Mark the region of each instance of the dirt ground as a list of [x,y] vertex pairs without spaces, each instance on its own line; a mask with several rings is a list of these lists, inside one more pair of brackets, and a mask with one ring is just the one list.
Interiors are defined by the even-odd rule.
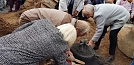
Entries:
[[[21,9],[17,12],[12,12],[0,13],[0,36],[2,36],[6,35],[10,33],[18,27],[21,25],[18,25],[19,15],[20,17],[21,13],[28,9],[33,8],[31,7],[26,6],[28,7],[26,8]],[[109,43],[109,35],[108,37],[109,33],[109,31],[105,36],[101,43],[99,50],[96,51],[97,54],[100,55],[105,58],[108,57]],[[117,48],[116,53],[116,57],[114,61],[112,63],[116,65],[130,65],[130,64],[132,60],[133,59],[131,59],[126,56]],[[82,39],[86,39],[90,40],[93,35],[95,31],[95,24],[92,22],[90,22],[91,28],[89,34],[86,35],[86,36],[79,38],[78,38],[76,42],[80,42],[78,41]]]

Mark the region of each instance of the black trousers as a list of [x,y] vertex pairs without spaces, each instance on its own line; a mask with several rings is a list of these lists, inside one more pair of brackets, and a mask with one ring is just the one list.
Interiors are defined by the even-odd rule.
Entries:
[[132,19],[129,20],[134,24],[134,16]]
[[74,2],[73,4],[69,4],[68,7],[68,12],[71,16],[72,15],[73,7]]
[[[110,31],[109,39],[110,41],[109,54],[111,55],[115,55],[115,52],[117,44],[117,37],[118,33],[121,29],[123,27],[113,30]],[[98,42],[95,43],[96,46],[99,46],[103,37],[104,37],[107,31],[107,28],[110,26],[105,26],[102,34],[98,41]]]

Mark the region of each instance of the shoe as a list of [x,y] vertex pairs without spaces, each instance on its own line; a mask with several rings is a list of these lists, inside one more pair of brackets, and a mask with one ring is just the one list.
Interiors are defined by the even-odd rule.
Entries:
[[96,50],[100,49],[98,48],[100,47],[95,45],[93,49]]
[[17,9],[13,11],[15,12],[19,11],[17,10]]
[[134,24],[134,22],[131,23]]
[[113,56],[109,56],[106,60],[106,62],[112,62],[115,58],[114,54]]
[[12,10],[7,11],[10,12],[12,12]]
[[19,10],[15,10],[12,12],[17,12]]

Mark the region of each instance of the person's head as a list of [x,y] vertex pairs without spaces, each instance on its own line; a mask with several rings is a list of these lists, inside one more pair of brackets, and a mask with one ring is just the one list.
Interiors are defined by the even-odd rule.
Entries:
[[73,24],[76,29],[77,33],[77,37],[86,35],[89,31],[90,27],[89,23],[83,20],[76,20],[74,17],[71,22],[71,24]]
[[105,0],[105,3],[114,4],[114,0]]
[[68,24],[64,24],[57,27],[63,36],[64,42],[65,40],[68,44],[70,48],[72,45],[75,41],[77,37],[77,33],[75,27],[70,23],[66,23]]
[[126,0],[131,3],[133,0]]
[[84,0],[85,3],[87,0]]
[[69,47],[75,42],[76,38],[82,36],[86,35],[89,31],[90,27],[88,22],[81,20],[77,20],[74,18],[73,18],[71,23],[63,24],[57,27],[62,34],[65,41],[68,43]]
[[88,18],[93,17],[94,13],[94,6],[90,4],[88,4],[84,6],[82,12],[83,15]]
[[75,23],[75,27],[77,32],[77,37],[86,35],[89,31],[90,27],[88,22],[81,20],[77,20],[76,25]]

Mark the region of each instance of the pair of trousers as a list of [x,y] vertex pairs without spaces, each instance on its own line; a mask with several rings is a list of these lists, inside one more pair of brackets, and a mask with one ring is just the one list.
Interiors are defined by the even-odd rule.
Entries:
[[10,0],[9,2],[10,6],[10,10],[11,12],[14,4],[15,4],[15,10],[18,10],[18,6],[19,6],[18,0]]
[[134,59],[131,64],[129,65],[134,65]]
[[9,4],[9,0],[6,0],[6,6],[10,5]]
[[74,2],[72,3],[70,3],[67,8],[68,8],[68,12],[71,16],[72,15]]
[[26,0],[21,0],[19,1],[18,2],[18,11],[20,8],[20,6],[24,4]]
[[[110,31],[109,39],[110,41],[109,54],[111,55],[115,55],[115,52],[117,44],[117,37],[118,33],[121,29],[123,27],[113,30]],[[103,32],[101,36],[98,41],[98,42],[95,43],[96,46],[99,46],[103,37],[104,37],[107,32],[107,28],[110,26],[105,26],[103,30]]]

